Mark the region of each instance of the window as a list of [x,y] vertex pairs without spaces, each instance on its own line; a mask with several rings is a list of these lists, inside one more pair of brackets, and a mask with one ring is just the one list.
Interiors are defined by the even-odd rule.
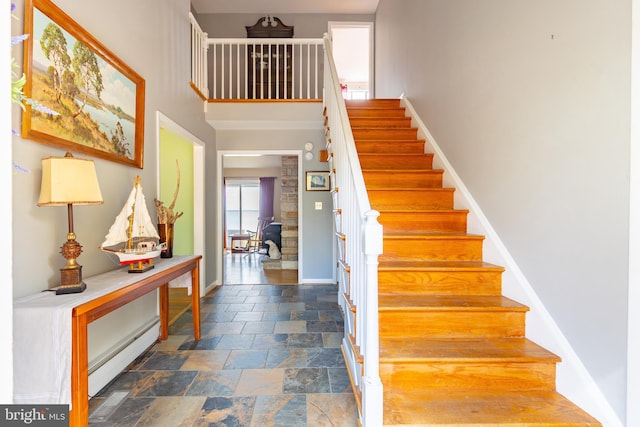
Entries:
[[[258,220],[260,201],[260,188],[258,180],[246,180],[238,181],[228,180],[225,189],[225,198],[226,206],[225,213],[226,235],[239,234],[246,233],[247,230],[255,231]],[[228,237],[227,246],[230,246],[230,237]]]

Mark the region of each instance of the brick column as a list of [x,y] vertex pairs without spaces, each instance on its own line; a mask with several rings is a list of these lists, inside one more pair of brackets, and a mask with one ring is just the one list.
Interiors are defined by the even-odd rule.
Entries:
[[281,233],[282,247],[282,258],[281,268],[284,270],[298,270],[298,166],[298,156],[282,156],[281,181],[281,215],[282,229]]

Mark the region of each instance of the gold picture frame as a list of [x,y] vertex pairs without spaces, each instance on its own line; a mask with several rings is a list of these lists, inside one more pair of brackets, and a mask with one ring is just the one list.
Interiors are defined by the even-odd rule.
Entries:
[[[45,109],[36,108],[27,105],[23,114],[22,131],[23,138],[71,151],[143,169],[145,80],[54,4],[49,0],[25,0],[25,32],[29,37],[25,40],[24,69],[26,80],[24,95]],[[48,109],[58,114],[49,114]]]
[[330,171],[306,171],[306,191],[330,191]]

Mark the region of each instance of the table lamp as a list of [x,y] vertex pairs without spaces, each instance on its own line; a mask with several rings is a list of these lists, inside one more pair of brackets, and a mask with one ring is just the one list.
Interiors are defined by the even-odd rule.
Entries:
[[57,295],[82,292],[87,288],[82,279],[82,266],[76,262],[82,251],[82,246],[77,242],[73,227],[73,204],[79,205],[102,204],[103,201],[96,174],[94,162],[90,160],[76,158],[67,152],[64,157],[49,157],[42,160],[42,179],[40,195],[37,206],[67,206],[68,216],[68,228],[67,241],[61,246],[61,253],[67,261],[65,266],[60,269],[61,273],[60,286],[54,288]]

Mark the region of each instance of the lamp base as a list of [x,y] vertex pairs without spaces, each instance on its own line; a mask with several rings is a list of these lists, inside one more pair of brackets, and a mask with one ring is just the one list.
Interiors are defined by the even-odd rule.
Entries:
[[55,290],[56,295],[76,293],[82,293],[86,288],[86,283],[82,279],[82,266],[74,262],[70,265],[68,265],[60,269],[61,277],[60,285],[51,290]]
[[51,290],[55,290],[55,294],[58,295],[75,293],[79,293],[83,292],[86,288],[86,283],[82,282],[78,284],[68,285],[61,285],[57,287],[51,289]]

